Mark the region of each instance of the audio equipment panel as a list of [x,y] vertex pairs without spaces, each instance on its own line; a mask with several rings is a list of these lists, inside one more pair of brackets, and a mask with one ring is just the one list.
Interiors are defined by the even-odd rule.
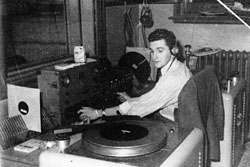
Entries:
[[38,78],[38,86],[42,94],[42,108],[52,123],[54,127],[65,125],[74,120],[77,116],[76,111],[81,107],[84,100],[90,99],[94,92],[91,92],[94,90],[95,84],[94,78],[95,74],[94,70],[96,66],[96,62],[92,62],[77,66],[63,70],[58,70],[53,66],[45,68],[41,70],[41,74]]
[[108,107],[112,107],[120,104],[121,102],[118,100],[116,92],[126,92],[130,94],[132,92],[133,84],[133,72],[127,69],[118,67],[112,67],[111,69],[105,70],[99,72],[99,78],[96,82],[98,83],[98,90],[99,94],[97,94],[94,99],[93,97],[92,103],[93,107],[99,109],[104,109]]
[[[128,92],[132,91],[133,83],[133,73],[126,69],[116,67],[112,67],[108,69],[103,69],[98,61],[88,63],[78,66],[73,66],[69,68],[58,69],[53,66],[45,68],[41,70],[41,74],[38,78],[38,86],[40,89],[42,96],[42,120],[43,128],[52,129],[50,128],[58,127],[71,124],[75,122],[80,121],[77,112],[82,106],[86,106],[91,107],[98,109],[103,109],[117,105],[121,103],[117,97],[117,92]],[[44,127],[44,122],[50,122],[50,125],[45,125]]]

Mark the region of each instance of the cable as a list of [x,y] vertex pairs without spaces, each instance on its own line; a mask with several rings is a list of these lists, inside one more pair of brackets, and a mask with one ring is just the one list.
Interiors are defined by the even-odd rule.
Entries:
[[148,47],[146,35],[145,30],[145,28],[142,24],[141,28],[143,37],[143,41],[146,48]]
[[[194,33],[196,26],[196,24],[193,24],[193,27],[192,32],[190,45],[192,46],[193,45]],[[196,21],[199,15],[198,13],[197,15],[195,15],[194,21],[195,23],[195,19]]]

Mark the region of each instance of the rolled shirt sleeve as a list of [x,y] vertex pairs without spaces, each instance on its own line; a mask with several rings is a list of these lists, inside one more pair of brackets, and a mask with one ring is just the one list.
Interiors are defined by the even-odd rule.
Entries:
[[173,115],[174,109],[178,107],[178,96],[183,87],[187,81],[192,75],[185,65],[178,61],[177,61],[173,64],[173,68],[172,68],[163,75],[152,90],[141,96],[140,97],[130,101],[127,101],[119,105],[120,110],[121,114],[132,115],[137,115],[141,117],[143,117],[160,109],[161,114],[169,119],[174,121],[174,119]]
[[120,113],[123,115],[127,115],[129,110],[130,110],[131,106],[128,101],[124,102],[123,103],[119,105]]

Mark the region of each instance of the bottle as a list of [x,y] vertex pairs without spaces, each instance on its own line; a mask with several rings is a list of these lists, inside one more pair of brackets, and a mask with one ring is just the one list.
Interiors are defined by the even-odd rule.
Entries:
[[238,80],[239,76],[239,71],[234,70],[234,71],[231,72],[230,76],[232,84],[232,86],[235,86]]
[[191,45],[187,45],[183,46],[185,47],[185,57],[186,65],[189,69],[189,63],[190,57],[192,54],[191,49]]

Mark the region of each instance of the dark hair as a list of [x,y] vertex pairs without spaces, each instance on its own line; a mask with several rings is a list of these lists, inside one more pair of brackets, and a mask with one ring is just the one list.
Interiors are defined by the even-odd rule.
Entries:
[[148,39],[149,42],[151,42],[163,39],[165,40],[167,46],[171,49],[176,45],[176,38],[173,32],[171,31],[166,30],[168,29],[157,29],[155,30],[149,34]]

